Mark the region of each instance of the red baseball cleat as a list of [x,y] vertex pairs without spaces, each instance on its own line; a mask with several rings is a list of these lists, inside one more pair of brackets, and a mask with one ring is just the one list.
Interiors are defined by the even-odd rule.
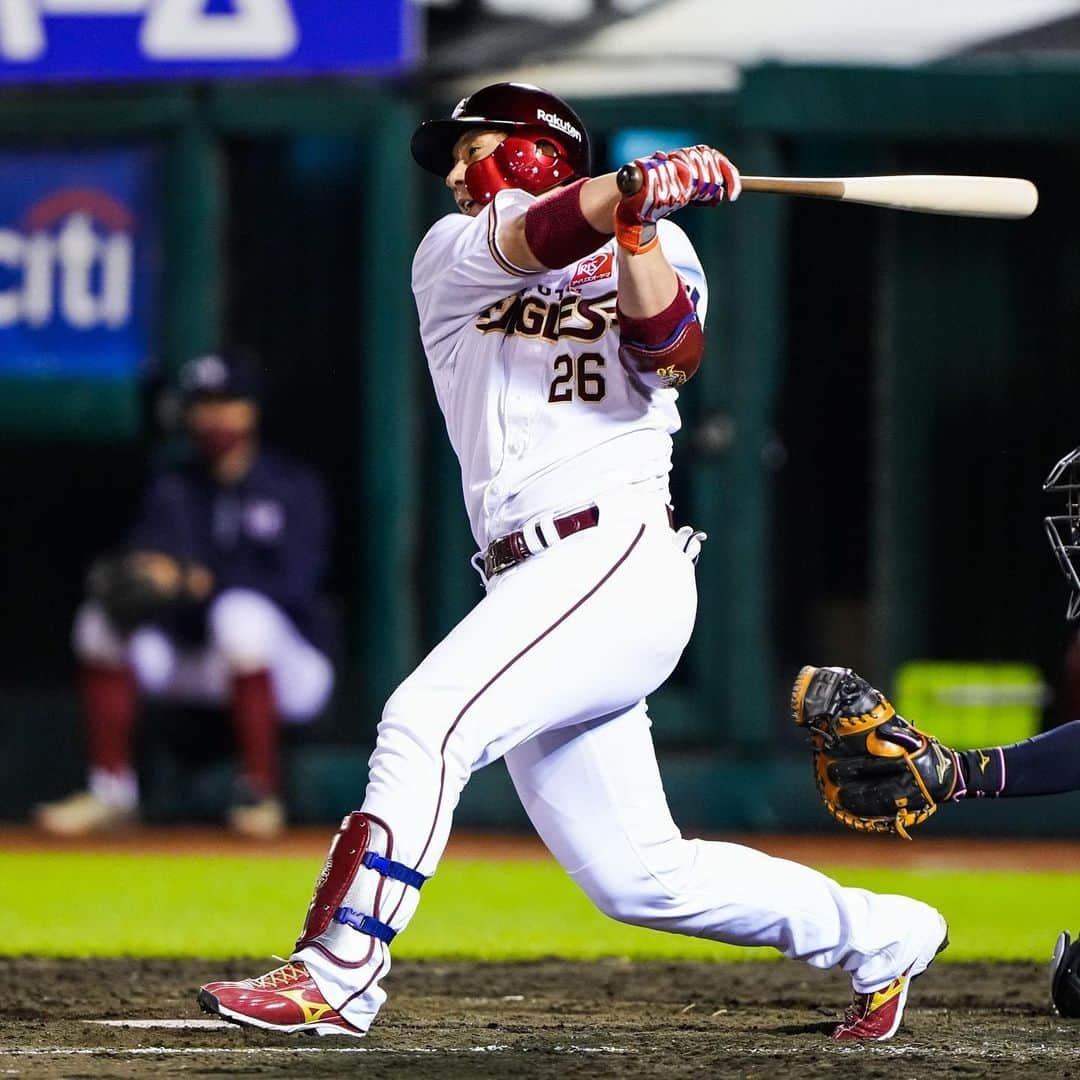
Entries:
[[343,1035],[362,1037],[364,1032],[347,1021],[325,1000],[302,962],[290,962],[258,978],[232,982],[222,981],[208,983],[199,990],[198,1001],[204,1011],[236,1023],[289,1034],[303,1032],[321,1035]]
[[900,1026],[911,981],[926,970],[935,957],[948,946],[948,927],[942,918],[941,922],[942,936],[928,956],[920,955],[906,972],[885,986],[869,993],[855,993],[854,998],[843,1019],[832,1032],[832,1038],[838,1040],[863,1040],[884,1041],[892,1038]]
[[911,976],[905,973],[880,990],[865,994],[855,993],[853,1002],[846,1012],[844,1020],[839,1023],[832,1033],[833,1038],[839,1040],[868,1039],[880,1041],[890,1039],[897,1031],[901,1022]]

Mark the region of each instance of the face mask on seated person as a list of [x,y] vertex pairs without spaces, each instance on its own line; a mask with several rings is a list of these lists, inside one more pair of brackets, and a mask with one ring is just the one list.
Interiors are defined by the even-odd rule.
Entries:
[[213,463],[228,455],[232,450],[246,441],[249,433],[237,429],[225,426],[210,426],[197,430],[192,434],[199,453],[206,461]]

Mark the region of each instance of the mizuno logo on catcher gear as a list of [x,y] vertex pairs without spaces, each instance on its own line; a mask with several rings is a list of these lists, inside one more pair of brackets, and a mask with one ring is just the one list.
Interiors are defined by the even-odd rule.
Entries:
[[935,759],[935,766],[938,782],[944,784],[951,763],[939,746],[935,743],[930,743]]
[[542,121],[551,127],[580,141],[582,140],[582,135],[579,129],[569,122],[563,119],[556,114],[547,112],[542,109],[537,109],[536,113],[537,119]]

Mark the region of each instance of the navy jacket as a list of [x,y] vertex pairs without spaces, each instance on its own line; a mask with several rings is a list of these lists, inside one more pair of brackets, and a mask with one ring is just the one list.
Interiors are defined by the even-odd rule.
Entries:
[[151,479],[127,542],[132,548],[154,550],[207,566],[214,576],[216,593],[235,586],[262,593],[284,609],[307,639],[323,651],[330,651],[331,625],[319,590],[330,552],[330,511],[324,487],[313,469],[280,453],[263,448],[247,476],[233,487],[221,486],[204,466],[194,463],[166,468]]

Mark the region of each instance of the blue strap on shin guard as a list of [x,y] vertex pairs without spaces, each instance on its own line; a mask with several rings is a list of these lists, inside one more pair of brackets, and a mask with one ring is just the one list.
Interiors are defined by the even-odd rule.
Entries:
[[[419,890],[427,879],[420,873],[402,863],[391,860],[370,851],[364,854],[361,861],[363,865],[387,878],[398,881]],[[343,906],[335,912],[333,920],[389,944],[397,933],[386,924],[372,917]]]
[[386,877],[403,883],[419,890],[427,879],[422,874],[400,862],[393,861],[370,851],[364,854],[362,858],[362,864]]
[[334,913],[334,921],[346,925],[360,932],[376,938],[388,944],[392,941],[396,934],[388,925],[370,916],[361,914],[348,907],[341,907]]

